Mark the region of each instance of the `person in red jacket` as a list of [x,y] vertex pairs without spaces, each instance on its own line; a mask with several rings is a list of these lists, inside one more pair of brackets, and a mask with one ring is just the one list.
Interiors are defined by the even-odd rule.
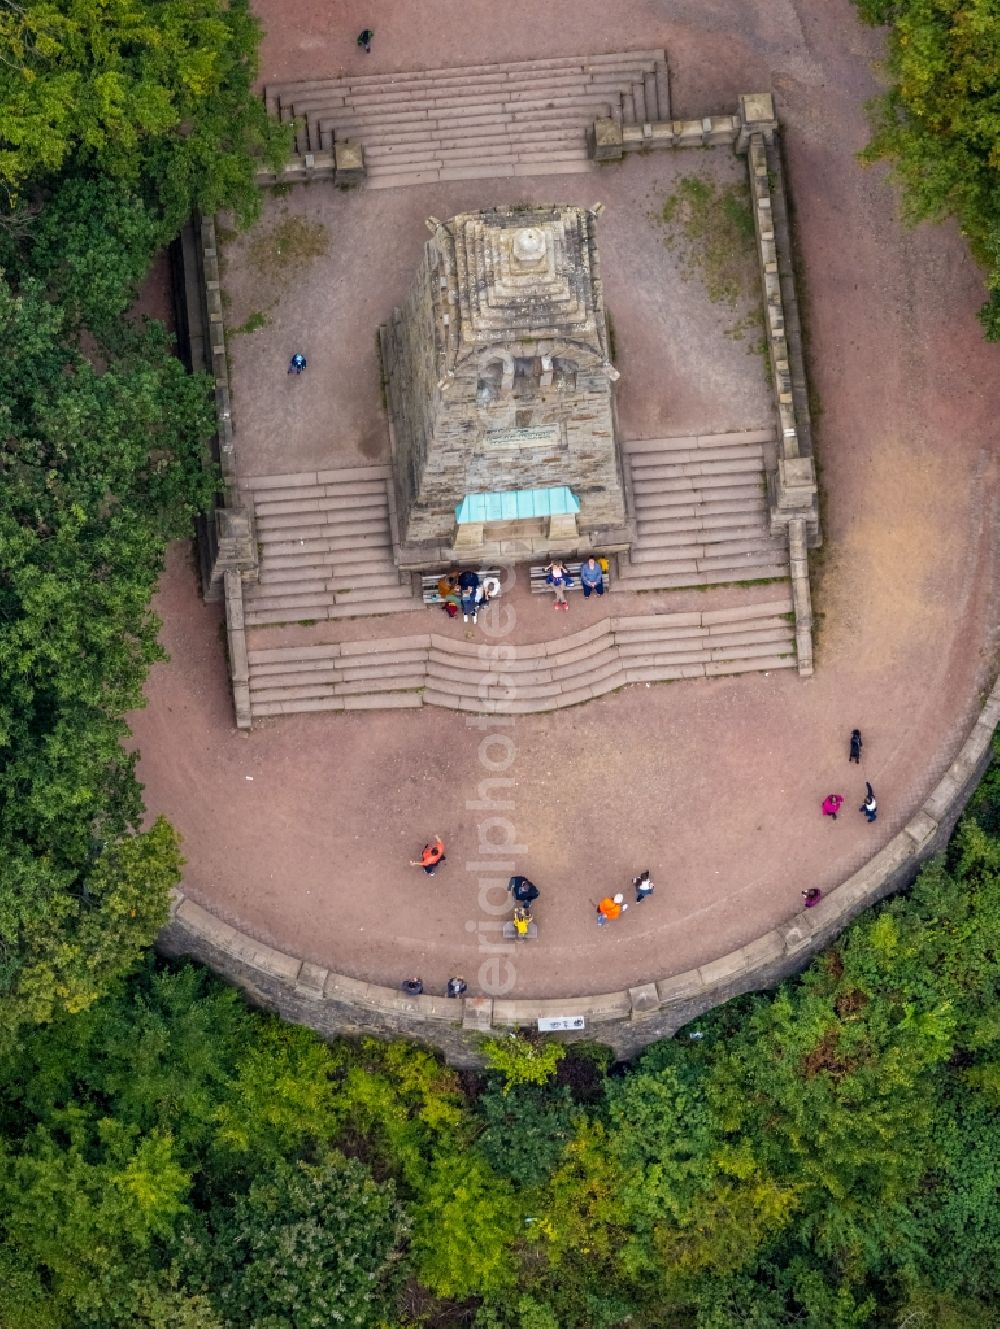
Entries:
[[435,839],[424,846],[420,860],[410,860],[410,866],[420,866],[427,876],[433,876],[438,865],[445,861],[444,843],[438,835]]
[[822,815],[830,817],[835,820],[838,812],[844,801],[843,795],[837,794],[829,794],[824,800],[822,804]]

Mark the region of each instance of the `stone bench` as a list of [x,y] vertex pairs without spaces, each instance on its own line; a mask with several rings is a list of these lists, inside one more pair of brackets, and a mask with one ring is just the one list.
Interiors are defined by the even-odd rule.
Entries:
[[502,933],[504,940],[520,940],[522,941],[536,939],[538,935],[538,931],[537,924],[530,922],[526,933],[522,935],[518,934],[514,921],[508,921],[503,924]]
[[[540,594],[551,593],[553,588],[546,580],[546,565],[531,565],[530,573],[531,589],[532,594]],[[580,580],[580,571],[582,564],[579,560],[563,564],[573,579],[572,584],[562,589],[571,592],[582,589],[582,584]],[[610,569],[603,572],[603,580],[605,592],[610,591],[611,581]]]
[[[437,585],[438,581],[450,574],[447,571],[421,575],[422,598],[425,605],[434,606],[444,604],[444,599],[438,594]],[[481,583],[486,577],[493,577],[502,585],[502,572],[498,569],[487,569],[478,571]]]

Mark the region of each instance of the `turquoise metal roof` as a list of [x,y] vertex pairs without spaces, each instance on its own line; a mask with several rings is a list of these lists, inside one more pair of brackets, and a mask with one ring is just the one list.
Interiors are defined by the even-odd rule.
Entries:
[[566,485],[539,489],[468,494],[455,509],[457,523],[504,521],[576,513],[580,512],[580,503]]

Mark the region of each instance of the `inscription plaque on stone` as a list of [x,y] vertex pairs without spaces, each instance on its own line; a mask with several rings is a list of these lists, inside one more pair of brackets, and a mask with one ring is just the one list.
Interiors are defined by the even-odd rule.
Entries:
[[485,432],[483,440],[485,449],[515,451],[527,448],[558,448],[562,442],[562,432],[558,425],[518,428],[492,429]]
[[563,1017],[537,1017],[537,1028],[539,1032],[555,1032],[565,1030],[579,1030],[585,1028],[585,1018],[581,1016],[567,1016]]

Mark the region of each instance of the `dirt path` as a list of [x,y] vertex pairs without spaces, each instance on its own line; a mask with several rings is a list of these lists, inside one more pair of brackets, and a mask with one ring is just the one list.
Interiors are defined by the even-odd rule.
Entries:
[[[186,556],[177,551],[159,597],[171,663],[152,672],[148,710],[134,718],[149,806],[168,815],[186,837],[186,889],[197,899],[284,948],[348,973],[393,983],[416,969],[432,991],[458,971],[479,991],[484,951],[505,897],[489,883],[506,875],[506,857],[479,843],[511,834],[522,848],[513,861],[539,883],[542,942],[519,953],[514,978],[519,995],[609,990],[689,968],[751,938],[795,913],[803,885],[833,886],[904,825],[938,777],[975,710],[993,661],[996,477],[994,429],[1000,410],[1000,351],[983,343],[975,316],[983,288],[953,226],[903,233],[883,173],[857,167],[878,36],[858,28],[847,0],[797,7],[783,0],[633,4],[611,25],[604,0],[557,0],[544,8],[514,0],[501,22],[486,0],[430,0],[420,6],[347,0],[332,11],[311,0],[257,0],[266,27],[265,77],[317,77],[361,64],[353,35],[367,23],[377,31],[371,69],[409,68],[544,54],[662,46],[668,49],[676,114],[730,108],[741,91],[772,87],[777,94],[804,269],[827,543],[815,581],[819,620],[816,676],[807,682],[789,674],[629,690],[570,712],[474,728],[461,715],[414,713],[289,718],[244,737],[233,730],[216,610],[198,604]],[[647,865],[659,887],[654,898],[613,927],[596,929],[589,901]],[[404,864],[435,830],[448,841],[448,863],[431,882]],[[846,763],[846,738],[854,724],[864,729],[866,765],[859,774]],[[856,813],[867,773],[883,809],[874,828]],[[834,824],[820,818],[818,801],[833,788],[847,795],[847,812]]]

